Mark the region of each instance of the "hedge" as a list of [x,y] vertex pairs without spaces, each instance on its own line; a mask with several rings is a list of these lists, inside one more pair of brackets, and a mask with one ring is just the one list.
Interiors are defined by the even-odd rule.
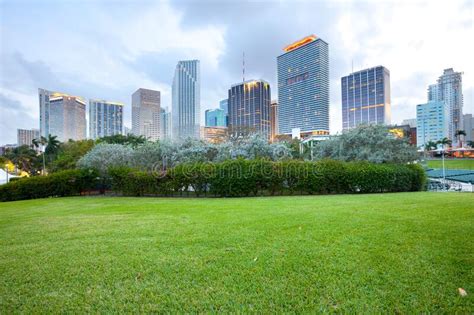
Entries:
[[165,172],[151,173],[124,167],[108,169],[108,178],[99,179],[96,172],[84,170],[63,171],[48,176],[32,177],[23,179],[0,186],[0,200],[5,201],[48,197],[77,195],[87,190],[97,189],[98,185],[106,186],[117,194],[133,196],[173,196],[180,195],[230,197],[269,195],[304,194],[380,193],[386,192],[418,191],[424,189],[426,180],[424,170],[418,165],[390,164],[377,164],[365,162],[345,162],[329,160],[315,162],[295,161],[273,162],[265,160],[254,160],[236,159],[218,163],[199,163],[181,164]]
[[200,163],[182,164],[162,174],[152,174],[127,168],[113,169],[109,170],[113,191],[125,195],[141,196],[146,195],[160,195],[164,196],[177,195],[232,197],[285,194],[326,194],[418,191],[424,189],[426,180],[424,170],[418,165],[386,164],[376,164],[365,162],[345,162],[330,160],[315,162],[294,161],[274,162],[263,160],[252,160],[239,159],[216,163]]
[[81,194],[83,192],[97,188],[98,181],[97,172],[90,170],[68,170],[59,172],[46,176],[38,176],[23,178],[0,186],[0,201],[8,201],[32,199],[50,197],[59,197],[77,195]]

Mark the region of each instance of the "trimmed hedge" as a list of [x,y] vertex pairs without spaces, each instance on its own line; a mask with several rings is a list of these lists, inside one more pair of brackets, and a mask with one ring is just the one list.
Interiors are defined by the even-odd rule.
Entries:
[[124,195],[142,196],[147,195],[183,195],[233,197],[285,194],[326,194],[418,191],[424,189],[426,180],[424,170],[418,165],[386,164],[376,164],[365,162],[345,162],[330,160],[315,162],[294,161],[274,162],[263,160],[252,160],[238,159],[217,163],[201,163],[181,164],[163,174],[152,174],[127,168],[113,169],[109,170],[113,190]]
[[53,197],[58,197],[78,195],[85,191],[96,189],[98,183],[97,172],[90,170],[68,170],[59,172],[46,176],[38,176],[19,179],[0,186],[0,201],[9,201]]
[[[236,159],[218,163],[201,163],[181,164],[163,173],[150,173],[125,167],[111,168],[108,172],[109,178],[102,179],[101,188],[108,187],[118,194],[133,196],[157,195],[162,196],[190,195],[199,196],[239,197],[246,196],[296,194],[322,194],[367,193],[417,191],[424,189],[426,180],[424,170],[418,165],[386,164],[376,164],[365,162],[345,162],[330,160],[314,162],[295,161],[273,162],[265,160],[254,160]],[[48,176],[30,177],[0,186],[0,201],[6,201],[61,196],[77,195],[85,191],[98,188],[99,179],[96,172],[81,170],[72,170],[55,173]]]

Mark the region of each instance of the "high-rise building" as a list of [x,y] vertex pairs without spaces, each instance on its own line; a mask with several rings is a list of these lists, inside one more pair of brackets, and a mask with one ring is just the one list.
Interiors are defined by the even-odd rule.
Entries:
[[126,135],[131,134],[131,128],[128,127],[124,125],[123,128],[123,135]]
[[439,101],[444,102],[448,110],[448,133],[447,137],[455,143],[456,139],[455,132],[463,129],[463,104],[462,81],[462,72],[456,72],[451,68],[444,70],[443,74],[438,79],[436,85],[430,85],[428,89],[428,100]]
[[152,141],[157,141],[160,137],[160,113],[161,95],[160,91],[140,88],[132,94],[132,133],[135,135],[140,135]]
[[182,139],[190,137],[195,138],[200,138],[200,64],[199,60],[190,60],[188,61],[179,61],[176,67],[172,87],[172,134],[174,139]]
[[271,129],[270,141],[272,142],[274,141],[276,136],[278,133],[278,103],[276,100],[272,100],[274,101],[271,101],[270,110],[270,131]]
[[417,105],[417,146],[420,147],[424,146],[429,141],[436,142],[448,136],[449,114],[444,102],[436,101],[432,101],[424,104]]
[[161,130],[161,134],[160,132],[161,139],[170,139],[171,137],[171,113],[165,109],[163,108],[161,108],[161,124],[160,122]]
[[243,135],[254,132],[259,133],[269,138],[270,136],[270,111],[271,93],[269,83],[263,80],[249,80],[244,82],[232,85],[228,93],[229,126],[230,132],[234,135]]
[[433,101],[439,101],[438,95],[439,93],[438,85],[436,84],[432,84],[428,86],[427,97],[428,102]]
[[122,134],[123,126],[123,103],[106,101],[106,100],[89,99],[89,138],[95,139],[118,134]]
[[473,141],[474,139],[474,118],[472,114],[464,114],[463,117],[463,130],[466,132],[465,141]]
[[228,99],[224,99],[219,102],[219,108],[223,110],[224,110],[225,120],[225,126],[228,126],[229,121],[228,112]]
[[17,142],[18,146],[26,145],[31,147],[32,146],[32,142],[34,139],[38,139],[40,138],[40,134],[38,129],[17,129]]
[[205,111],[205,126],[208,127],[226,127],[226,117],[225,113],[223,109],[217,108],[219,109],[209,109]]
[[84,99],[80,97],[68,95],[63,93],[50,91],[40,88],[38,90],[39,94],[40,116],[40,135],[46,137],[50,134],[57,137],[58,140],[64,142],[70,139],[75,140],[81,140],[86,138],[86,104]]
[[283,54],[277,57],[278,87],[278,128],[280,134],[293,134],[298,133],[306,136],[329,135],[329,61],[328,44],[323,40],[313,35],[311,35],[285,47]]
[[342,114],[342,126],[344,130],[358,126],[360,124],[381,124],[390,125],[391,121],[390,83],[390,74],[389,70],[382,66],[378,66],[371,68],[362,70],[341,78]]

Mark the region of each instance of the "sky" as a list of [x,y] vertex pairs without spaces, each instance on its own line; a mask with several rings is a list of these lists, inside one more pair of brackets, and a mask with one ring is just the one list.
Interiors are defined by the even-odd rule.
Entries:
[[242,80],[242,55],[245,51],[246,79],[264,79],[271,83],[272,99],[277,99],[276,57],[283,53],[283,47],[307,35],[314,34],[329,43],[330,65],[330,133],[338,133],[342,128],[340,78],[354,71],[379,65],[387,66],[391,75],[392,123],[401,123],[402,119],[416,118],[416,105],[426,101],[426,89],[448,68],[463,72],[464,113],[474,113],[474,0],[458,1],[294,1],[239,1],[235,0],[167,1],[118,0],[108,1],[74,0],[53,1],[45,0],[0,0],[0,144],[16,143],[16,128],[39,128],[38,87],[78,96],[122,102],[126,104],[124,124],[131,127],[131,94],[140,87],[159,90],[162,94],[162,107],[171,107],[171,84],[176,64],[180,60],[197,59],[201,60],[201,111],[218,107],[219,101],[227,97],[228,87]]

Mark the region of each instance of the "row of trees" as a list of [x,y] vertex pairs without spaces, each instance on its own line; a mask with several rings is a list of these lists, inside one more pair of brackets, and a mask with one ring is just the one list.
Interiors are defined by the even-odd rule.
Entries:
[[[377,163],[404,163],[413,161],[417,159],[416,148],[410,145],[406,139],[399,139],[393,136],[386,127],[378,125],[364,125],[344,132],[325,141],[311,143],[293,139],[274,143],[268,143],[267,139],[258,134],[252,134],[241,137],[230,137],[222,143],[214,144],[200,140],[192,139],[176,142],[167,140],[152,142],[148,141],[142,136],[125,135],[116,135],[102,138],[96,141],[91,140],[71,141],[60,143],[54,135],[34,141],[31,146],[21,146],[8,151],[4,156],[20,169],[34,175],[49,173],[70,169],[81,168],[92,168],[104,172],[111,166],[124,166],[144,170],[173,167],[181,163],[208,162],[221,162],[238,158],[249,159],[264,159],[272,161],[293,160],[319,160],[327,158],[344,161],[367,161]],[[40,154],[33,149],[40,149]]]

